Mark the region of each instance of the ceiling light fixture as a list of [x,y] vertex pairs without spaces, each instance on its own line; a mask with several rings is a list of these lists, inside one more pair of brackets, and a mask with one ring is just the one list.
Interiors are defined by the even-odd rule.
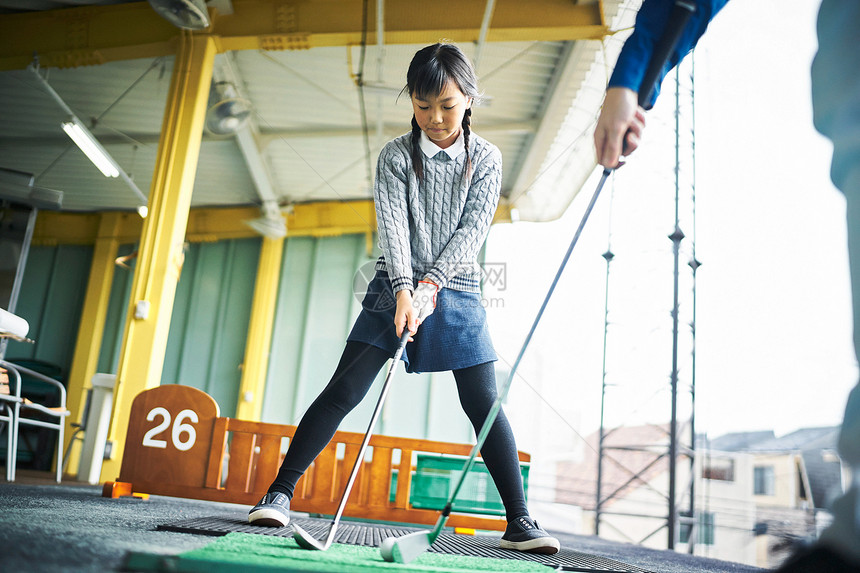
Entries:
[[87,128],[80,121],[76,116],[72,116],[62,123],[62,128],[66,133],[98,169],[103,173],[105,177],[115,178],[119,176],[120,172],[120,168],[108,153]]
[[[139,204],[147,205],[147,196],[142,193],[133,180],[105,150],[89,130],[78,118],[74,112],[39,72],[38,59],[35,59],[28,68],[36,79],[40,83],[47,94],[52,97],[63,110],[68,119],[61,124],[64,130],[83,151],[92,162],[108,177],[113,178],[117,177],[123,180],[139,199]],[[106,158],[107,162],[102,162],[102,157]],[[92,154],[88,153],[88,148]],[[108,163],[112,167],[107,167]]]

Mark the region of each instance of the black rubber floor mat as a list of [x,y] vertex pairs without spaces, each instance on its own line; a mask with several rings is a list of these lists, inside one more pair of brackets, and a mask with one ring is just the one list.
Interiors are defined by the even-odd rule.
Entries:
[[[647,570],[606,558],[563,548],[555,555],[530,554],[498,548],[498,537],[481,535],[459,535],[451,533],[442,533],[431,548],[431,552],[447,554],[532,561],[564,571],[588,573],[653,573]],[[249,525],[244,515],[235,516],[215,516],[184,520],[158,526],[158,530],[165,530],[217,536],[221,536],[231,532],[239,532],[292,538],[292,527],[274,528]],[[403,527],[342,521],[339,525],[334,542],[344,544],[378,547],[387,537],[404,535],[423,528]],[[316,537],[323,538],[328,531],[330,520],[317,518],[293,518],[292,522],[300,526]]]

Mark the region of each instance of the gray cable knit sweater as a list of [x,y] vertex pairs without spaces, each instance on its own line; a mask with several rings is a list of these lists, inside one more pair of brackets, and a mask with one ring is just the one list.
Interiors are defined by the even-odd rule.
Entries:
[[411,134],[407,133],[387,143],[379,155],[374,190],[379,242],[382,253],[375,269],[387,271],[395,293],[404,289],[413,290],[413,280],[427,280],[443,287],[469,292],[480,292],[481,269],[477,261],[479,251],[486,237],[499,201],[502,176],[502,157],[497,147],[474,133],[470,134],[469,150],[473,169],[468,182],[463,180],[466,169],[466,153],[461,153],[453,160],[444,152],[429,158],[423,154],[423,180],[419,182],[413,170],[411,155]]

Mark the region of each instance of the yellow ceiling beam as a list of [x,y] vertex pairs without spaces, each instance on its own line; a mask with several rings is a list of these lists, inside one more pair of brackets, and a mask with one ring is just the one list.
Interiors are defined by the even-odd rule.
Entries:
[[4,15],[0,16],[0,70],[23,69],[38,55],[42,67],[72,67],[162,55],[175,55],[180,31],[158,15],[147,2],[106,6],[73,8]]
[[[146,1],[128,4],[73,8],[0,16],[0,70],[25,68],[37,53],[43,67],[68,67],[175,54],[179,30],[157,15]],[[214,35],[218,51],[241,50],[286,50],[328,46],[358,45],[362,37],[362,0],[233,0],[233,14],[223,15],[210,8],[211,27],[202,33]],[[569,0],[497,0],[487,37],[488,41],[560,41],[602,37],[608,32],[600,2],[579,4]],[[416,2],[412,0],[386,0],[384,40],[387,44],[422,44],[447,39],[459,42],[477,42],[486,0],[437,0],[433,2]],[[371,2],[367,40],[369,44],[376,43],[374,9]]]
[[[104,214],[49,211],[39,211],[31,244],[38,246],[51,246],[63,244],[94,244],[101,239],[115,239],[119,245],[137,243],[140,239],[142,220],[135,212],[116,213],[119,221],[112,236],[106,236],[100,222]],[[376,232],[376,216],[372,200],[354,200],[348,201],[304,203],[292,206],[286,214],[288,237],[314,236],[321,237]],[[189,214],[185,237],[188,242],[205,242],[259,236],[244,221],[260,217],[261,213],[258,207],[238,207],[216,208],[192,208]],[[494,223],[509,222],[511,206],[502,200],[495,215]]]
[[[43,210],[38,212],[33,232],[32,246],[80,245],[94,244],[99,237],[99,230],[101,217],[100,213],[75,213]],[[124,241],[120,238],[120,244],[135,242],[139,238],[140,224],[136,228],[136,235],[128,240]],[[132,220],[130,213],[125,220],[126,224],[117,228],[121,229],[127,226],[128,220]],[[141,218],[135,214],[138,220]]]
[[[361,43],[362,0],[315,0],[308,2],[269,2],[258,0],[234,0],[234,14],[227,16],[216,16],[211,32],[219,36],[223,50],[265,49],[269,50],[302,49],[327,46],[357,45]],[[487,41],[554,41],[600,38],[607,32],[599,4],[576,4],[571,0],[497,0],[487,37]],[[432,43],[444,38],[458,42],[473,42],[478,41],[486,0],[435,0],[431,2],[416,2],[412,0],[385,0],[385,44],[415,44]],[[374,11],[369,14],[367,43],[376,44]]]
[[[372,200],[353,200],[355,201],[319,202],[294,205],[286,214],[289,237],[310,236],[322,237],[349,234],[360,234],[376,231],[376,219],[374,207]],[[254,237],[259,235],[243,222],[262,216],[258,207],[227,207],[223,208],[193,208],[189,214],[185,237],[188,242],[209,242],[219,240]],[[62,244],[94,244],[97,239],[106,238],[99,235],[100,213],[85,213],[41,211],[37,218],[32,241],[36,246],[52,246]],[[122,245],[139,242],[143,222],[136,213],[120,213],[121,223],[117,228],[115,239]]]

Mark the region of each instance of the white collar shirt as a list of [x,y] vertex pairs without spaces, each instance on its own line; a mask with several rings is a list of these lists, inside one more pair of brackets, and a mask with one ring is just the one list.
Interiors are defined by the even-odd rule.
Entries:
[[465,151],[465,143],[462,129],[453,144],[446,148],[441,148],[429,138],[422,129],[419,146],[422,151],[427,158],[433,158],[442,151],[451,159],[456,159],[459,155]]

